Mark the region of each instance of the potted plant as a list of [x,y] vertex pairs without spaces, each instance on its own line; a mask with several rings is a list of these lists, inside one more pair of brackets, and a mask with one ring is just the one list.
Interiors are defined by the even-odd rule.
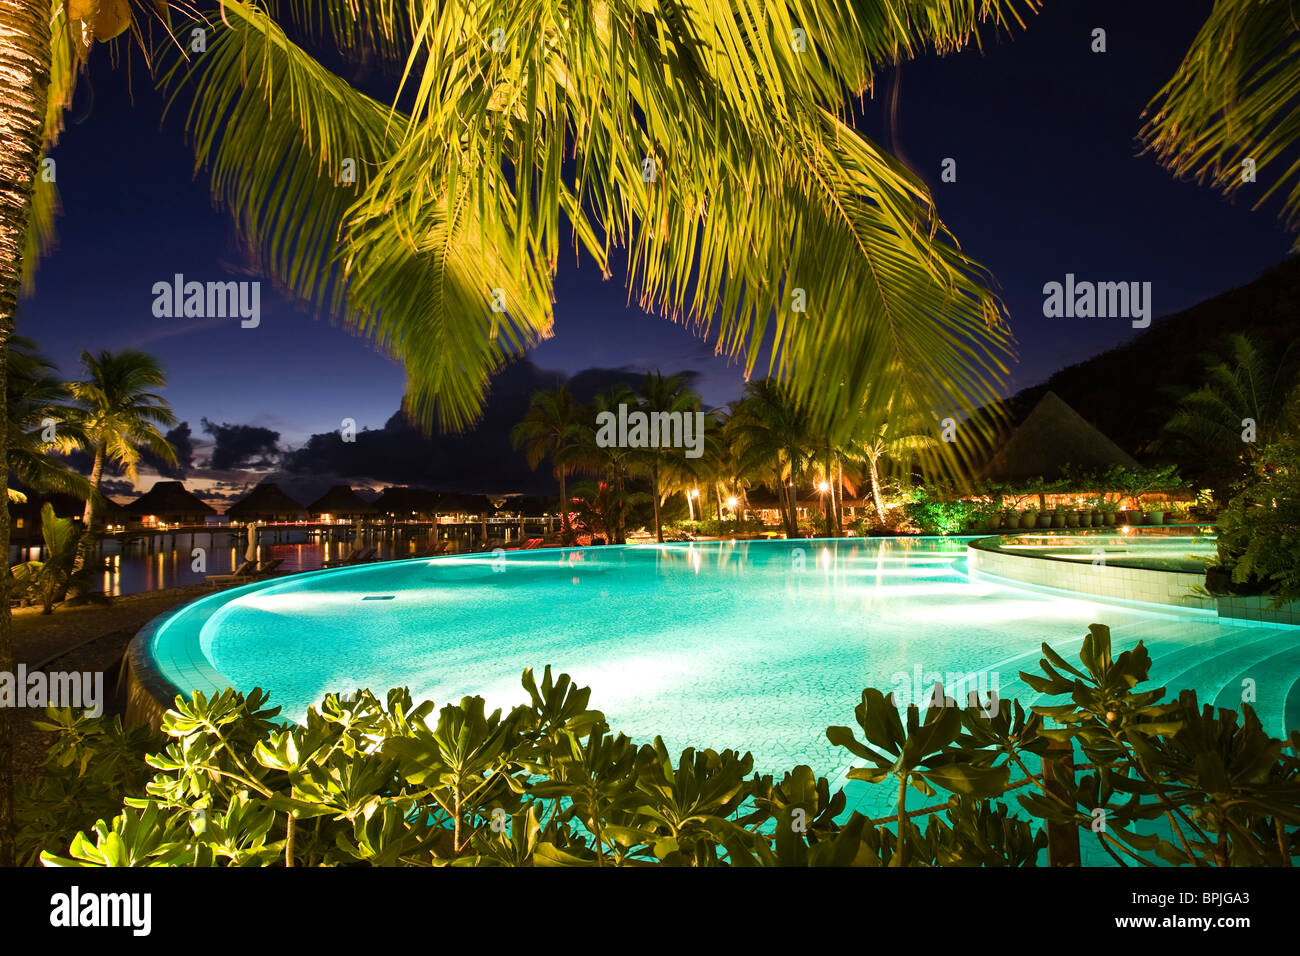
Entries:
[[1025,528],[1032,528],[1037,527],[1039,514],[1038,509],[1032,506],[1022,510],[1021,519],[1021,526]]
[[1055,527],[1078,527],[1079,521],[1078,512],[1068,508],[1064,505],[1057,505],[1055,511],[1053,525]]
[[1013,508],[1002,511],[1002,524],[1004,528],[1011,529],[1018,529],[1020,526],[1020,513]]

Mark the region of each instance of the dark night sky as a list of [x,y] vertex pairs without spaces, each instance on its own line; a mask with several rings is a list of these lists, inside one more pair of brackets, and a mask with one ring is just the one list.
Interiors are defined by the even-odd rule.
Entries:
[[[1209,0],[1049,2],[1024,32],[965,53],[905,65],[902,76],[900,147],[935,192],[941,215],[967,251],[991,269],[1001,285],[1021,354],[1010,385],[1013,391],[1135,335],[1127,320],[1043,318],[1042,285],[1073,271],[1080,279],[1152,281],[1156,317],[1246,282],[1287,254],[1291,241],[1276,221],[1276,207],[1252,213],[1247,202],[1229,203],[1206,188],[1176,181],[1134,146],[1141,109],[1173,71],[1210,6]],[[336,430],[344,417],[377,428],[399,407],[403,382],[402,370],[367,344],[263,292],[261,328],[245,331],[234,320],[154,319],[151,286],[179,272],[198,280],[239,278],[241,259],[225,217],[209,202],[206,178],[192,179],[192,160],[174,118],[159,128],[158,100],[137,76],[134,105],[125,82],[101,58],[92,74],[95,97],[81,97],[55,158],[65,209],[59,223],[60,246],[38,272],[38,293],[21,307],[19,326],[74,377],[79,350],[136,346],[155,352],[170,371],[167,399],[198,434],[200,419],[272,427],[292,446],[312,433]],[[629,306],[620,276],[603,282],[594,268],[575,268],[570,255],[557,278],[556,335],[529,356],[540,366],[573,372],[594,365],[696,369],[707,401],[719,405],[738,394],[742,375],[682,328]],[[864,132],[881,138],[886,81],[862,108]],[[939,182],[940,161],[950,155],[958,162],[958,183]],[[1091,29],[1107,29],[1108,53],[1089,53]]]

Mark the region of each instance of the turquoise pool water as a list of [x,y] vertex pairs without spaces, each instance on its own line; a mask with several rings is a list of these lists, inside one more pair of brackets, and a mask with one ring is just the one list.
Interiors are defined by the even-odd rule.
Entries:
[[899,691],[964,674],[972,687],[1031,703],[1038,697],[1016,677],[1019,670],[1036,671],[1043,640],[1073,660],[1090,621],[1110,625],[1117,651],[1144,639],[1153,656],[1155,681],[1174,688],[1188,687],[1221,706],[1238,706],[1244,679],[1255,680],[1260,718],[1275,735],[1300,726],[1300,628],[1221,621],[1212,613],[1024,589],[967,575],[965,540],[928,538],[745,542],[534,551],[401,561],[299,575],[214,594],[157,623],[148,637],[152,662],[179,691],[264,687],[292,719],[330,692],[407,685],[415,695],[442,703],[475,693],[504,708],[521,701],[520,671],[550,665],[593,687],[592,705],[606,712],[612,726],[643,742],[660,733],[672,749],[694,745],[751,750],[759,771],[779,772],[801,762],[836,780],[848,768],[847,754],[825,741],[828,724],[851,725],[863,686]]

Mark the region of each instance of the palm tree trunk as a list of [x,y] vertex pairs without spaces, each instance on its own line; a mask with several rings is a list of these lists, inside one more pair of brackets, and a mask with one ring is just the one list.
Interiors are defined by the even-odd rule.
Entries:
[[790,526],[787,532],[787,537],[796,539],[799,535],[798,519],[797,490],[798,478],[796,453],[794,447],[788,447],[787,452],[790,469],[790,480],[787,491],[789,498]]
[[877,459],[873,456],[869,456],[870,477],[873,499],[882,527],[886,520],[882,494],[880,484]]
[[90,551],[94,546],[94,534],[98,516],[96,504],[97,496],[101,484],[106,452],[104,446],[101,444],[96,447],[90,482],[93,493],[87,500],[83,511],[83,531],[78,543],[73,566],[73,574],[84,568],[89,557]]
[[556,472],[559,483],[560,495],[560,503],[562,511],[562,537],[564,545],[571,545],[575,539],[570,519],[570,504],[566,489],[566,472],[564,468],[559,468]]
[[836,521],[838,533],[843,534],[844,515],[843,494],[844,485],[843,470],[843,461],[839,460],[837,470],[837,478],[834,484],[833,492],[835,499]]
[[[105,458],[105,449],[101,443],[96,449],[91,475],[89,481],[93,490],[98,492],[101,484]],[[83,527],[87,533],[94,531],[95,521],[97,517],[95,504],[97,499],[93,495],[87,499],[83,512]]]
[[840,531],[836,517],[833,455],[829,443],[826,447],[826,476],[827,482],[830,487],[828,492],[829,497],[824,503],[825,516],[828,537],[840,537]]
[[[23,249],[30,216],[32,193],[41,152],[51,60],[49,0],[0,0],[0,471],[8,482],[7,348],[12,331],[23,266]],[[15,866],[12,708],[0,707],[0,867]],[[0,554],[5,558],[0,580],[0,672],[12,673],[15,666],[9,605],[10,582],[9,565],[10,519],[7,507],[0,507]]]
[[657,462],[651,467],[652,497],[656,537],[658,543],[664,543],[661,523],[659,489],[659,471]]

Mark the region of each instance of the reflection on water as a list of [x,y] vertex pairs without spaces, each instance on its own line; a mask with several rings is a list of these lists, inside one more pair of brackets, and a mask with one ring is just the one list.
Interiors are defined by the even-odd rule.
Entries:
[[[222,528],[210,532],[185,533],[132,541],[124,551],[118,542],[110,540],[103,543],[105,572],[98,576],[98,590],[112,597],[204,582],[205,575],[229,573],[246,559],[247,538]],[[319,569],[329,562],[341,561],[353,553],[354,541],[349,538],[328,540],[296,530],[264,531],[258,543],[256,557],[259,562],[281,559],[277,572],[293,572]],[[360,545],[378,548],[375,560],[397,559],[422,553],[434,545],[432,529],[423,528],[413,531],[377,531],[366,534]],[[484,548],[479,526],[439,527],[438,540],[455,540],[455,550],[462,552]],[[490,533],[508,545],[517,544],[518,528],[493,528]],[[41,559],[36,548],[23,549],[17,560]]]

